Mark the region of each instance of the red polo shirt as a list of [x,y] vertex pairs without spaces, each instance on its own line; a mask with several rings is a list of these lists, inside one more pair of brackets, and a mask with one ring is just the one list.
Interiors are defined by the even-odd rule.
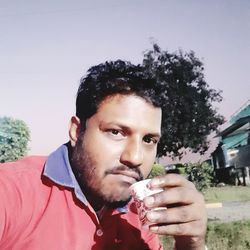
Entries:
[[132,249],[162,249],[158,238],[156,235],[141,229],[137,214],[133,203],[128,204],[127,209],[113,210],[106,210],[99,221],[94,210],[87,201],[78,184],[75,179],[68,160],[68,152],[65,144],[48,157],[27,157],[17,162],[1,164],[0,167],[0,249],[5,250],[9,249],[14,250],[83,250],[91,249],[95,250]]

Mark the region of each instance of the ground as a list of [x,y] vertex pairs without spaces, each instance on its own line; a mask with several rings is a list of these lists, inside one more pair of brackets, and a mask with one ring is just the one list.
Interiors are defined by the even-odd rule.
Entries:
[[250,219],[250,201],[241,202],[243,201],[239,202],[223,202],[222,207],[214,208],[208,208],[207,210],[208,214],[208,218],[212,220],[219,220],[223,222],[234,221],[244,219]]

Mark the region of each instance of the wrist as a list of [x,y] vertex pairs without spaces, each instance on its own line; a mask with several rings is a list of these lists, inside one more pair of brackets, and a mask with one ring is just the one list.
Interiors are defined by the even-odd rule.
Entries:
[[177,237],[176,236],[175,246],[174,250],[208,250],[206,245],[205,243],[205,239],[201,239],[197,240],[198,239],[191,241],[186,239],[182,237],[181,239]]
[[[204,250],[208,250],[207,246],[206,245],[201,249]],[[176,245],[175,245],[173,250],[178,250],[176,247]]]

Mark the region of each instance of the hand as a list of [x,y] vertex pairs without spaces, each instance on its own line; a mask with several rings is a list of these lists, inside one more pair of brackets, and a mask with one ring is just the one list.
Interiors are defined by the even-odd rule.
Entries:
[[205,204],[202,194],[197,191],[194,185],[183,177],[177,174],[166,174],[168,175],[156,177],[148,184],[150,188],[163,188],[164,191],[145,198],[144,201],[145,206],[149,208],[165,207],[168,209],[158,210],[152,210],[147,213],[147,219],[151,222],[156,224],[151,226],[150,225],[150,230],[155,233],[165,235],[171,235],[175,237],[177,250],[205,250],[205,236],[206,232],[207,216]]

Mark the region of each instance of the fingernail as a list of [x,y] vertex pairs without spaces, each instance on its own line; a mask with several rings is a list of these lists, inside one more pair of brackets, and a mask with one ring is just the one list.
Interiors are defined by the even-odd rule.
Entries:
[[152,222],[153,221],[154,221],[158,218],[158,214],[154,212],[149,211],[147,214],[147,216],[148,220]]
[[151,207],[154,203],[154,197],[152,196],[148,196],[150,197],[146,197],[144,201],[144,203],[146,206],[147,207]]
[[159,228],[159,226],[153,225],[154,226],[150,226],[149,229],[153,232],[155,233],[158,232]]
[[160,185],[162,182],[160,179],[156,178],[154,180],[153,178],[150,182],[150,186],[152,187]]

